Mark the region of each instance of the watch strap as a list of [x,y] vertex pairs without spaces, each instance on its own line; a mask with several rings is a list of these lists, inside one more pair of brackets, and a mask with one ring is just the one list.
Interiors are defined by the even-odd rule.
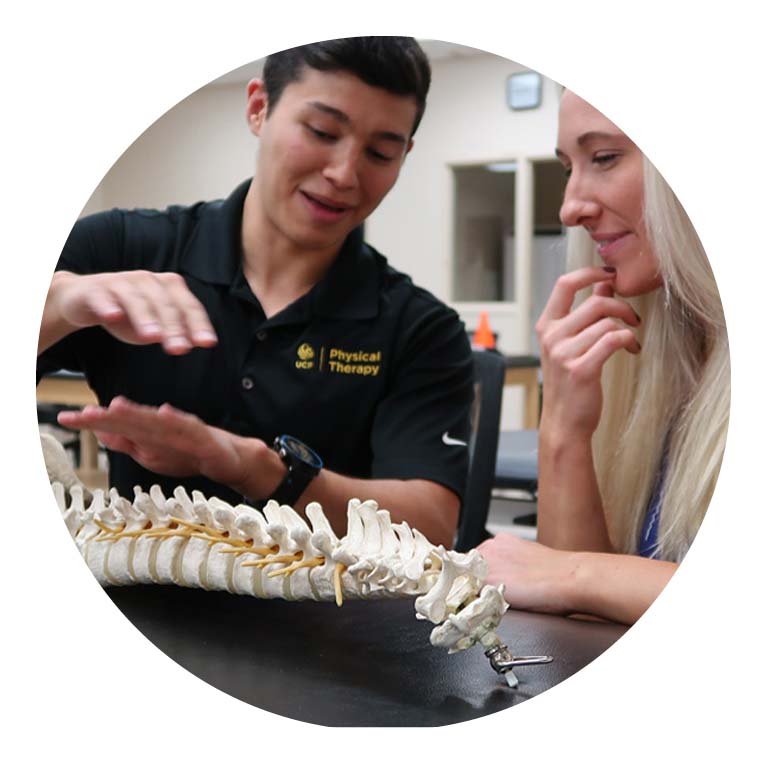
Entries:
[[[271,495],[273,499],[282,505],[294,506],[310,483],[318,474],[322,467],[322,461],[314,452],[294,438],[289,438],[284,435],[275,439],[274,448],[279,454],[286,466],[288,471],[282,482]],[[313,465],[289,449],[287,442],[288,439],[316,458],[317,465]]]
[[282,505],[294,506],[312,480],[316,477],[318,472],[304,464],[288,465],[288,470],[286,475],[282,482],[278,487],[271,495],[272,498]]

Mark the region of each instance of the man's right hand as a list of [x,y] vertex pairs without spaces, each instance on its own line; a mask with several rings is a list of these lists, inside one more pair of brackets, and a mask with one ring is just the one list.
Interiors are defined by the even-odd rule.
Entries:
[[180,275],[173,273],[157,273],[141,270],[87,275],[79,275],[63,271],[54,274],[48,294],[41,328],[38,354],[67,335],[82,328],[99,325],[122,342],[136,345],[160,343],[168,354],[177,355],[188,353],[193,347],[211,347],[217,343],[217,337],[203,306],[191,292]]

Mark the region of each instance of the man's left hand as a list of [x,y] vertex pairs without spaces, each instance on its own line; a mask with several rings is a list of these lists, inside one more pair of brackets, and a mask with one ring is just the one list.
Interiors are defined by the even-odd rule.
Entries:
[[[281,462],[274,452],[260,440],[245,438],[206,424],[197,417],[165,404],[158,408],[137,404],[119,396],[112,400],[108,407],[87,406],[81,411],[67,411],[59,414],[58,421],[63,427],[92,430],[103,445],[112,450],[124,453],[153,473],[175,477],[202,475],[246,494],[254,492],[253,478],[262,475],[264,496],[280,483]],[[260,457],[270,462],[268,467],[253,465]]]

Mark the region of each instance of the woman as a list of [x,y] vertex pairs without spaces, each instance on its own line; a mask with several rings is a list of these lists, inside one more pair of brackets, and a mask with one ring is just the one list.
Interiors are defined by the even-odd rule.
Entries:
[[[569,261],[573,270],[559,279],[536,326],[542,354],[544,401],[539,433],[538,544],[502,534],[478,547],[489,563],[490,582],[506,584],[506,598],[514,607],[562,614],[585,613],[630,624],[637,620],[665,586],[692,542],[713,493],[723,454],[729,410],[729,355],[723,311],[710,265],[691,223],[670,188],[632,141],[604,116],[569,90],[561,99],[557,154],[569,177],[559,217],[571,230]],[[577,303],[576,294],[587,288],[591,295]]]

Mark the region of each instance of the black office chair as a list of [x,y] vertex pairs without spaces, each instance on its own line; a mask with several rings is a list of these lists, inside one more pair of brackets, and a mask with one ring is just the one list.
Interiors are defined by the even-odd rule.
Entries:
[[[538,456],[538,430],[516,430],[514,431],[502,431],[499,435],[496,465],[495,490],[515,490],[526,496],[532,501],[537,500],[538,478],[537,460]],[[503,493],[499,492],[497,497],[504,497]],[[508,497],[514,497],[511,493]]]
[[502,431],[499,435],[494,486],[492,492],[492,499],[530,503],[530,511],[512,518],[515,524],[533,528],[537,525],[538,469],[538,430],[516,430],[514,431]]
[[486,530],[486,524],[495,476],[499,429],[505,370],[505,361],[503,355],[491,350],[473,351],[475,396],[472,408],[472,432],[469,444],[469,474],[454,549],[466,552],[490,536]]

